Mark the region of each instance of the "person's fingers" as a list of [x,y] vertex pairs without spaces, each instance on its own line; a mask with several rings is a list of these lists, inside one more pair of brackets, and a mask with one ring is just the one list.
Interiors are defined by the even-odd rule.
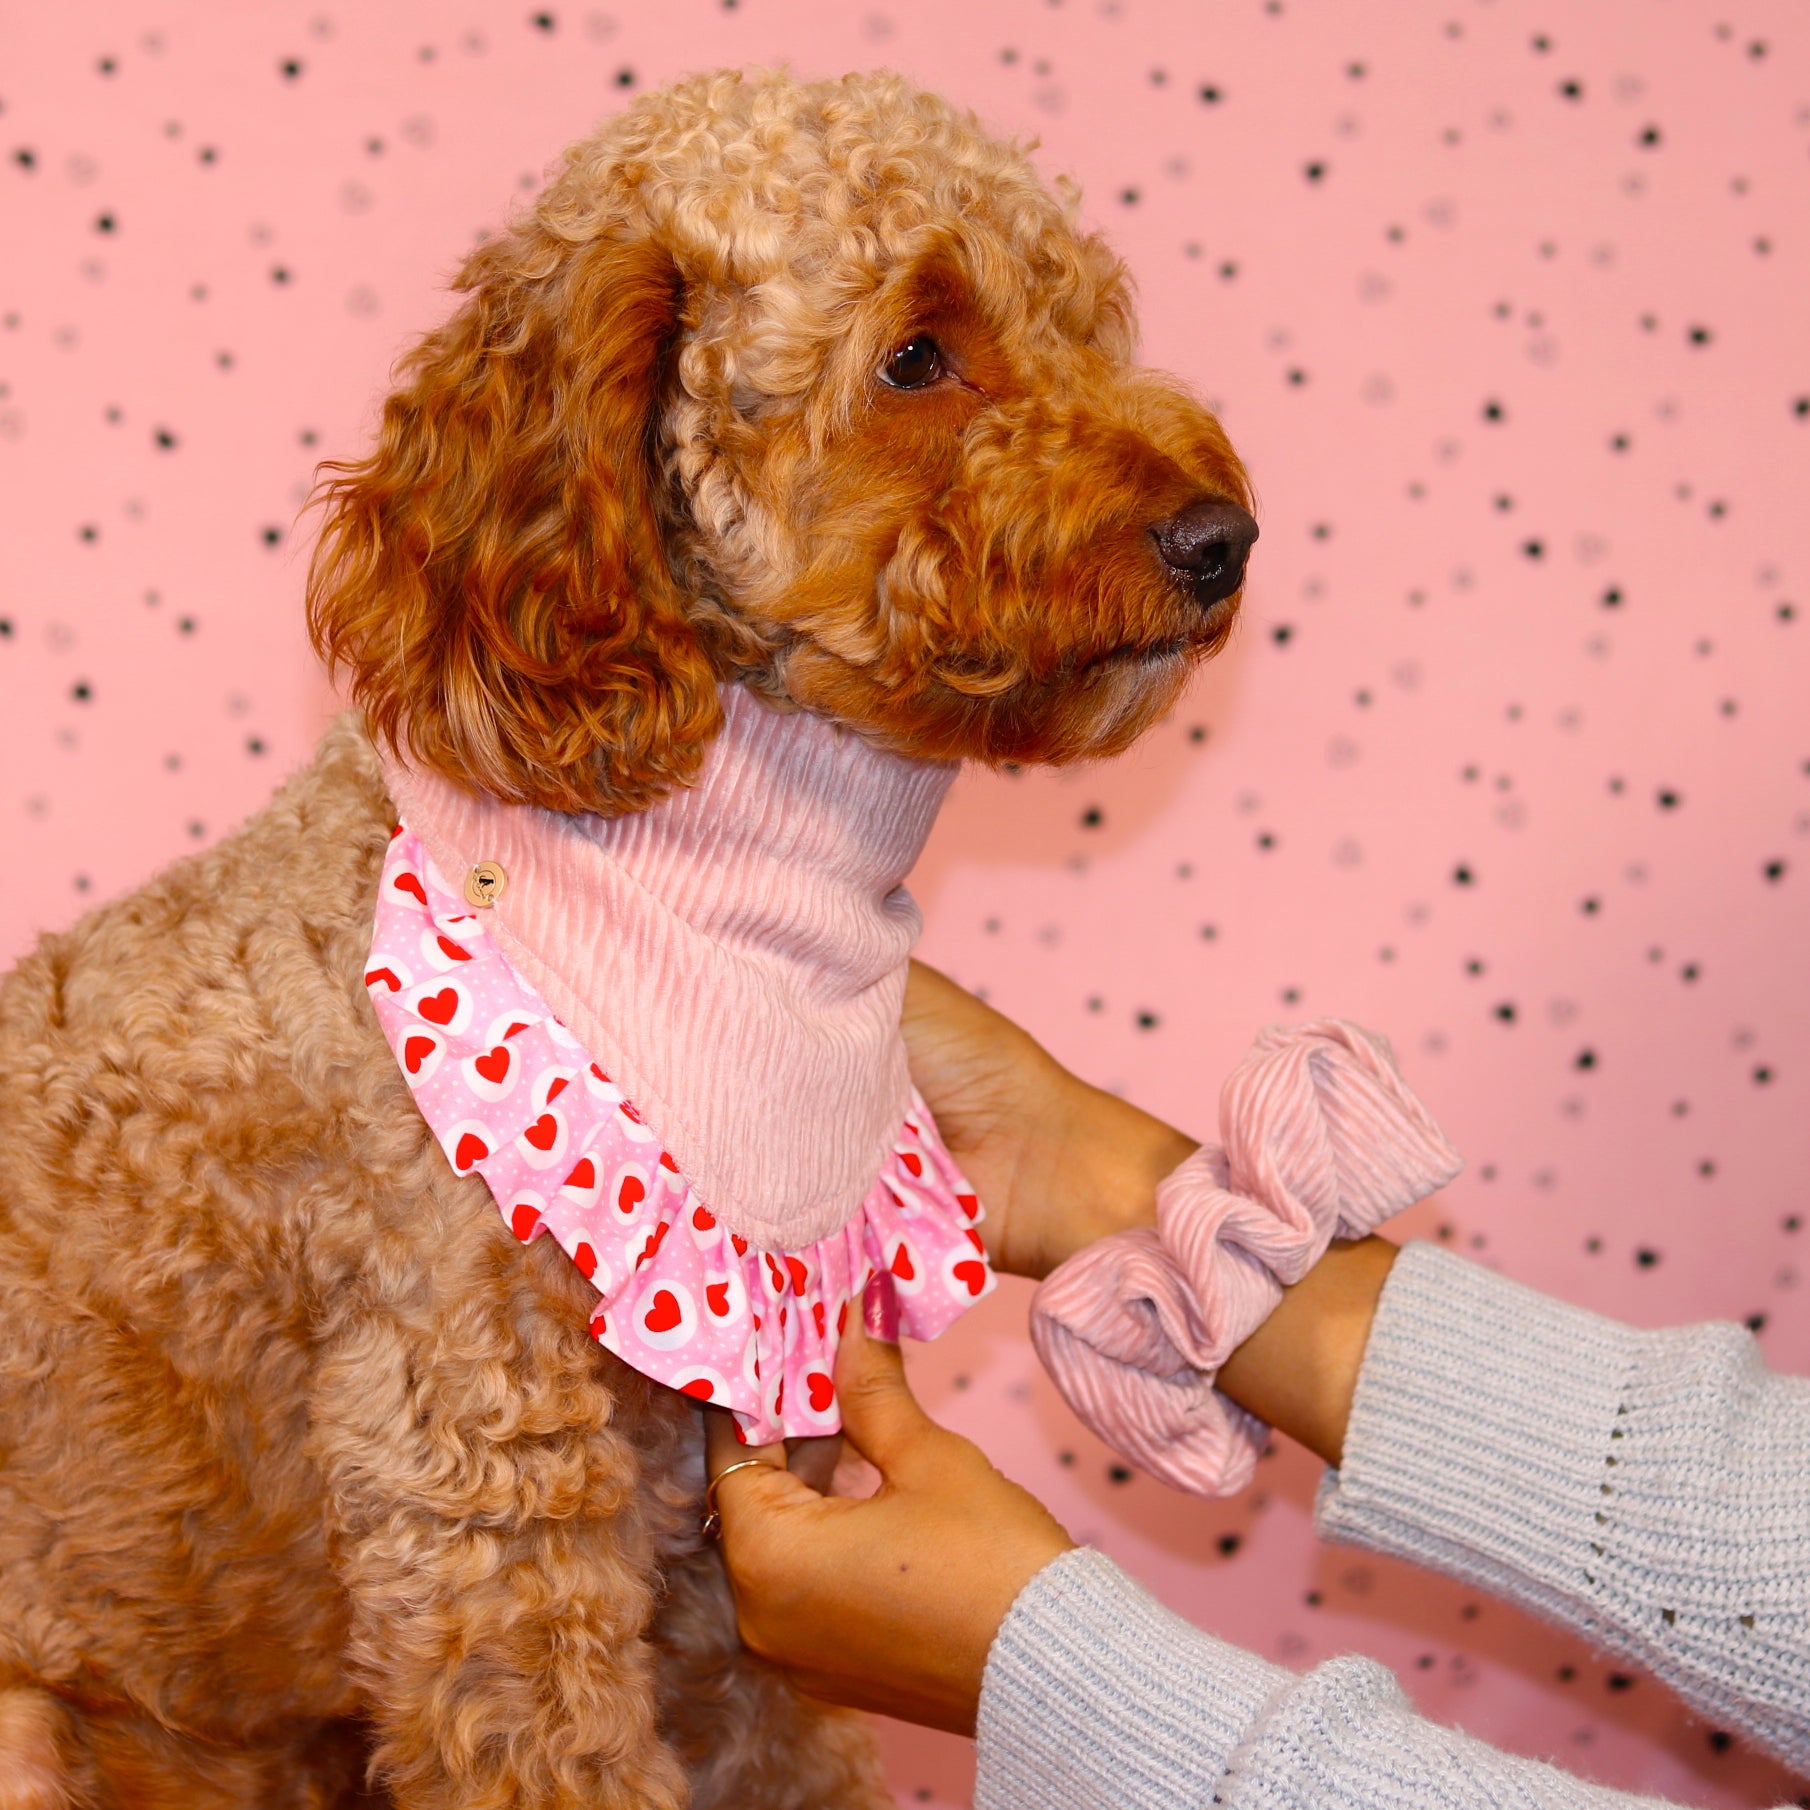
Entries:
[[704,1411],[706,1440],[706,1477],[712,1483],[732,1465],[751,1460],[782,1469],[786,1468],[786,1449],[783,1443],[760,1446],[744,1444],[738,1435],[733,1414],[727,1410],[706,1407]]
[[790,1473],[821,1494],[828,1494],[843,1446],[840,1434],[824,1436],[802,1436],[786,1440],[787,1464]]
[[916,1402],[906,1380],[900,1346],[868,1334],[858,1318],[851,1316],[837,1360],[836,1379],[845,1436],[883,1475],[906,1463],[927,1434],[940,1431]]
[[732,1414],[726,1410],[705,1408],[707,1496],[726,1535],[735,1512],[731,1503],[748,1504],[756,1490],[772,1492],[774,1500],[790,1494],[769,1472],[787,1477],[787,1447],[781,1442],[758,1447],[741,1443]]

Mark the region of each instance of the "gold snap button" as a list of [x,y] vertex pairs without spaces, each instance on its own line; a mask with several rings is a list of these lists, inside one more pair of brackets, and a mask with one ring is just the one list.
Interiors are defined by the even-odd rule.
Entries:
[[494,861],[482,861],[473,866],[465,877],[464,894],[468,903],[477,908],[485,908],[494,905],[505,893],[508,882],[503,868]]

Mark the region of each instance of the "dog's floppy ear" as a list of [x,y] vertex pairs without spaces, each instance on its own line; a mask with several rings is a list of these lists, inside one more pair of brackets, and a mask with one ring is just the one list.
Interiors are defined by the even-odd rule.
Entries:
[[654,415],[678,316],[679,280],[671,257],[646,240],[606,233],[575,244],[531,223],[479,248],[455,283],[470,299],[404,358],[370,458],[326,465],[314,499],[326,512],[307,587],[310,635],[331,668],[343,669],[375,735],[453,781],[503,799],[566,811],[633,812],[692,778],[721,717],[711,662],[688,624],[663,545]]

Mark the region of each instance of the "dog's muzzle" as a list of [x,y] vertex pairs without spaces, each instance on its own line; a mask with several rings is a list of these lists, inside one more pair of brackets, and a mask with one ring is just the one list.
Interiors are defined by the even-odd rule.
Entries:
[[1191,503],[1148,530],[1172,580],[1204,608],[1230,597],[1243,584],[1248,553],[1259,534],[1258,525],[1245,509],[1227,500],[1203,499]]

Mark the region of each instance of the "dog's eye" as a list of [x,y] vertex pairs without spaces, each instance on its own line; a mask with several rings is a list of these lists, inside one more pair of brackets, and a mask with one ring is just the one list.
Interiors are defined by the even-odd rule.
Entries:
[[943,355],[937,342],[929,336],[920,333],[890,352],[882,367],[881,376],[889,386],[901,389],[914,389],[924,387],[944,374]]

